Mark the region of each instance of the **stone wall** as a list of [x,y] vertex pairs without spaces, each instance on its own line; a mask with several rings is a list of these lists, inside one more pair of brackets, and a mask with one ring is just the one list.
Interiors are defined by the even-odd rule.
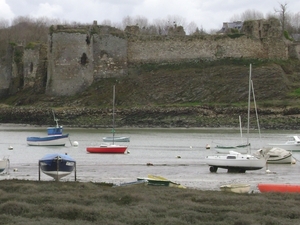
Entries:
[[51,95],[63,96],[72,95],[84,90],[91,85],[93,81],[94,62],[93,47],[93,41],[87,41],[87,34],[79,33],[56,32],[49,35],[48,58],[48,65],[46,94]]
[[[91,26],[61,26],[51,27],[47,47],[41,45],[33,49],[25,49],[21,46],[13,48],[5,63],[0,63],[0,94],[2,97],[7,90],[11,94],[23,87],[32,87],[40,93],[45,93],[51,96],[65,96],[77,94],[89,87],[93,82],[103,78],[118,77],[127,75],[129,65],[133,67],[141,63],[173,63],[198,60],[215,60],[225,58],[247,58],[278,59],[299,58],[299,44],[291,43],[283,39],[279,22],[275,20],[246,21],[240,35],[200,35],[186,36],[180,27],[173,31],[172,35],[146,35],[135,26],[128,27],[123,31],[107,26],[98,26],[96,22]],[[24,53],[22,63],[19,56],[21,49]]]

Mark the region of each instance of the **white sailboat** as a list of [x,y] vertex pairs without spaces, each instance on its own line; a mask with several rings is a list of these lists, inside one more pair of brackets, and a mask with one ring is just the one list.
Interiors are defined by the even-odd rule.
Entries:
[[[219,155],[206,156],[205,159],[206,164],[208,164],[210,168],[210,172],[217,172],[218,168],[228,169],[228,172],[233,172],[244,173],[248,170],[258,170],[263,168],[266,164],[266,160],[263,155],[263,151],[258,150],[256,155],[250,154],[250,147],[248,146],[248,154],[243,154],[235,151],[231,151],[227,154]],[[249,137],[250,117],[250,110],[251,92],[252,88],[251,69],[251,65],[250,63],[249,84],[248,107],[248,113],[247,136],[247,146],[249,143]]]
[[239,144],[235,145],[229,145],[217,144],[215,147],[215,151],[218,153],[227,154],[231,151],[234,151],[245,154],[248,152],[248,146],[251,144],[243,142],[242,126],[241,123],[241,117],[239,116],[240,133],[241,137],[241,142]]

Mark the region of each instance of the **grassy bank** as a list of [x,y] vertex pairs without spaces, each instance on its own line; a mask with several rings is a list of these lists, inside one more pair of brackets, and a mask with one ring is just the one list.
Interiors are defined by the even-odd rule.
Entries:
[[136,225],[157,224],[161,225],[207,224],[245,225],[256,224],[299,224],[300,217],[299,204],[300,196],[296,194],[263,194],[259,193],[245,194],[237,194],[218,191],[203,191],[191,189],[182,189],[166,187],[144,186],[130,186],[113,188],[110,184],[67,182],[33,181],[17,180],[1,180],[0,185],[0,224],[73,224],[95,224],[118,225],[125,224]]

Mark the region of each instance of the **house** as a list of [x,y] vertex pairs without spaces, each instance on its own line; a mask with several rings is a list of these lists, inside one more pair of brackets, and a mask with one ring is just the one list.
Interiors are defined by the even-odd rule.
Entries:
[[223,25],[220,31],[217,32],[220,33],[225,33],[230,32],[231,29],[235,29],[239,31],[241,30],[243,26],[243,22],[241,21],[235,21],[233,22],[223,22]]

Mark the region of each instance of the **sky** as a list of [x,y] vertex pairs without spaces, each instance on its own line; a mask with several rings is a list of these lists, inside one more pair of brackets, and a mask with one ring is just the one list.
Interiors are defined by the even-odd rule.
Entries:
[[281,4],[287,3],[287,11],[294,14],[300,12],[300,1],[298,0],[243,0],[0,0],[0,20],[5,20],[10,23],[12,19],[21,16],[27,16],[33,18],[39,18],[46,17],[52,19],[59,19],[60,21],[84,23],[92,24],[93,20],[97,20],[99,25],[105,20],[110,20],[112,24],[121,23],[124,18],[128,16],[132,18],[140,17],[147,18],[148,22],[153,24],[157,20],[166,20],[171,17],[178,17],[183,19],[186,24],[193,22],[200,28],[202,28],[206,31],[221,29],[223,22],[228,22],[236,15],[240,15],[247,10],[254,10],[263,13],[265,17],[267,14],[274,13],[274,9],[279,9]]

